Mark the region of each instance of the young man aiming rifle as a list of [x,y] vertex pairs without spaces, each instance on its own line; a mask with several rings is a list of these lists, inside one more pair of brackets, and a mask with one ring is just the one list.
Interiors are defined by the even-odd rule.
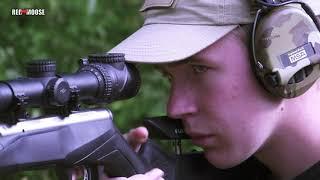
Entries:
[[[320,2],[316,0],[303,1],[312,8],[314,14],[303,4],[291,1],[267,1],[231,0],[222,1],[214,0],[195,1],[191,0],[146,0],[141,10],[145,17],[145,23],[141,28],[110,51],[110,53],[124,53],[127,61],[131,62],[156,64],[169,80],[171,84],[170,95],[167,106],[167,112],[170,117],[182,120],[186,132],[191,138],[193,143],[203,148],[206,159],[217,168],[226,169],[240,164],[249,158],[254,157],[270,170],[269,174],[260,175],[266,179],[277,179],[282,180],[297,179],[320,179],[320,110],[320,86],[319,82],[320,42],[319,25],[316,16],[320,11]],[[129,141],[137,147],[147,139],[147,131],[143,128],[138,128],[131,131],[128,135]],[[157,168],[145,174],[141,174],[126,178],[119,177],[113,179],[146,180],[162,179],[163,172]]]

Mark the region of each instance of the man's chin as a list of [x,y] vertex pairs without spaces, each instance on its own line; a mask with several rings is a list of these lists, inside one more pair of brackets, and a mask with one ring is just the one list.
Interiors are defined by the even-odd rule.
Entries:
[[204,154],[207,160],[214,166],[219,169],[228,169],[236,166],[240,164],[241,162],[242,161],[237,161],[233,159],[229,158],[231,157],[226,154],[222,155],[221,155],[209,153],[205,151],[204,150]]

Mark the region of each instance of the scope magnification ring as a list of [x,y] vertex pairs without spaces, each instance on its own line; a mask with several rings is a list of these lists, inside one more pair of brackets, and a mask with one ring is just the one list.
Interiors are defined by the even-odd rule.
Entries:
[[106,73],[105,74],[106,70],[100,65],[96,64],[90,64],[82,67],[79,71],[82,72],[84,71],[88,71],[94,74],[96,77],[98,81],[99,85],[99,90],[97,99],[99,98],[108,99],[111,97],[112,93],[112,81],[110,76]]

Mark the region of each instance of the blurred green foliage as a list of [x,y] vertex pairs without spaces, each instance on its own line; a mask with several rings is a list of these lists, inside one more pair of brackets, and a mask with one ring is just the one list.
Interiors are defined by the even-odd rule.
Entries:
[[[77,65],[78,59],[92,53],[104,52],[110,49],[141,26],[144,21],[138,12],[143,0],[79,0],[75,1],[57,0],[49,0],[45,1],[41,0],[2,0],[0,6],[0,80],[11,79],[24,75],[24,64],[33,59],[50,58],[56,60],[59,72],[73,72],[77,70]],[[139,65],[142,77],[142,86],[138,95],[134,98],[128,100],[115,102],[106,106],[112,109],[118,128],[124,132],[131,128],[139,125],[143,117],[150,116],[165,115],[165,104],[168,91],[168,84],[164,78],[149,65]],[[12,180],[50,180],[56,179],[51,171],[42,171],[40,172],[27,172],[6,178]],[[45,9],[45,16],[12,16],[11,12],[13,8],[41,8]]]

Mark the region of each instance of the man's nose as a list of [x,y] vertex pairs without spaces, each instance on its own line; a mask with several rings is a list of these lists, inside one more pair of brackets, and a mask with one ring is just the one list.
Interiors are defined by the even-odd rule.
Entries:
[[193,114],[197,111],[197,108],[195,102],[195,95],[192,89],[185,87],[172,87],[170,92],[170,96],[168,101],[167,108],[168,116],[172,118],[178,119],[182,119],[186,116]]

